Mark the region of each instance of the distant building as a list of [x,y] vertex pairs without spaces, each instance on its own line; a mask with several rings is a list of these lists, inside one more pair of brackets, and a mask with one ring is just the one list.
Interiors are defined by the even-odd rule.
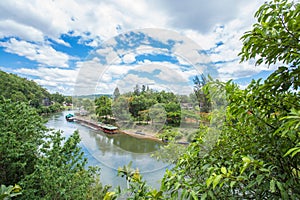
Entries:
[[181,106],[182,109],[191,110],[195,109],[194,108],[192,103],[182,103]]
[[81,116],[85,116],[88,115],[88,111],[87,111],[83,109],[84,110],[80,110],[79,113]]
[[45,98],[42,100],[42,104],[45,106],[49,106],[53,104],[52,103],[49,98]]

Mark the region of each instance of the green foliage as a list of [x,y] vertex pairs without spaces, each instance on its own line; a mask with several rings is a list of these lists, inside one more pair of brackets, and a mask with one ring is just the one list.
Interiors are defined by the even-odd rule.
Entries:
[[209,81],[203,74],[200,77],[200,79],[197,75],[193,80],[194,84],[194,90],[199,106],[201,112],[209,112],[211,110],[211,106],[210,102],[207,97],[207,94],[204,93],[203,88]]
[[185,153],[186,149],[186,146],[180,144],[180,146],[177,142],[173,141],[170,141],[170,142],[158,151],[155,151],[151,156],[157,159],[158,160],[163,161],[167,163],[169,163],[176,164],[176,163],[182,154]]
[[[210,122],[215,125],[211,127],[203,126],[196,139],[179,159],[174,169],[167,171],[162,182],[162,190],[173,199],[285,199],[299,199],[300,189],[300,156],[299,129],[300,125],[299,76],[299,28],[300,21],[299,3],[282,0],[274,0],[262,5],[256,14],[259,22],[253,26],[253,30],[246,33],[242,38],[244,45],[241,54],[243,61],[258,57],[257,64],[265,63],[270,64],[281,62],[290,65],[289,67],[282,66],[268,77],[262,84],[260,80],[254,81],[244,90],[239,89],[236,85],[230,82],[224,83],[214,81],[203,87],[203,90],[209,97],[224,91],[226,95],[227,106],[226,111],[222,110],[212,115]],[[207,136],[215,132],[219,133],[215,140],[210,143]],[[213,118],[219,118],[225,115],[225,120],[219,122]],[[219,104],[218,99],[215,104]]]
[[119,95],[120,97],[120,92],[118,87],[117,86],[114,90],[113,95],[114,99],[118,99]]
[[29,103],[33,107],[37,108],[43,105],[43,100],[46,99],[51,99],[51,97],[50,93],[33,81],[30,81],[24,78],[18,77],[17,75],[11,74],[5,73],[7,72],[0,71],[0,86],[1,96],[2,96],[7,99],[10,99],[15,102],[19,101],[20,102],[25,102]]
[[50,95],[52,96],[50,97],[52,101],[56,102],[60,104],[61,104],[65,101],[65,97],[61,94],[60,95],[57,91],[56,93]]
[[116,193],[115,191],[116,196],[114,197],[120,197],[133,200],[142,200],[146,199],[153,200],[160,200],[165,199],[163,195],[163,191],[158,191],[148,186],[144,180],[142,180],[142,177],[139,172],[137,168],[135,170],[131,168],[132,163],[131,162],[126,166],[120,167],[118,170],[118,175],[125,178],[127,182],[127,190],[121,191],[120,187]]
[[[24,102],[37,109],[38,113],[43,114],[52,113],[57,112],[62,110],[62,104],[65,100],[65,97],[59,93],[51,94],[46,90],[33,81],[30,81],[26,79],[13,74],[9,74],[0,70],[0,86],[1,96],[6,99],[10,99],[13,102]],[[54,104],[51,103],[54,102]]]
[[11,102],[8,100],[0,99],[0,170],[0,183],[7,185],[12,185],[18,182],[27,175],[32,173],[37,160],[37,156],[36,152],[43,141],[42,138],[46,130],[42,118],[38,116],[35,109],[29,107],[24,103]]
[[[171,92],[150,90],[149,88],[143,85],[141,89],[139,85],[136,85],[133,92],[126,93],[121,95],[119,92],[118,88],[115,89],[114,94],[115,97],[113,102],[108,102],[108,97],[100,97],[95,100],[96,108],[96,113],[99,116],[103,116],[112,114],[116,116],[114,116],[121,124],[127,122],[133,123],[133,121],[137,121],[140,123],[148,124],[149,120],[152,123],[159,118],[164,118],[160,121],[166,123],[171,126],[179,126],[181,121],[181,111],[180,104],[178,100],[184,98],[190,98],[187,96],[177,96]],[[154,118],[154,114],[152,113],[156,113]],[[155,109],[158,107],[159,109]]]
[[98,116],[101,117],[105,117],[107,119],[112,113],[112,102],[111,98],[110,98],[106,96],[102,96],[100,97],[95,99],[95,103],[96,109],[95,111]]
[[[83,157],[83,153],[78,146],[80,139],[78,132],[76,132],[67,139],[62,136],[60,131],[56,132],[47,130],[42,119],[37,113],[35,109],[23,103],[13,102],[4,99],[0,99],[0,172],[0,183],[6,185],[10,185],[17,183],[21,185],[23,189],[20,199],[103,199],[109,188],[108,186],[103,187],[99,181],[99,170],[95,168],[86,169],[86,161]],[[9,195],[17,195],[12,192],[17,190],[10,187],[6,188],[3,185],[2,190]]]
[[167,123],[168,125],[179,126],[181,121],[181,108],[179,103],[177,102],[168,102],[170,103],[165,103],[164,106],[165,110],[167,114]]
[[13,185],[15,186],[10,185],[10,186],[1,185],[0,198],[0,200],[7,200],[11,199],[11,198],[22,194],[22,188],[18,185]]
[[[281,102],[275,103],[268,98],[269,95],[274,95],[268,87],[269,80],[266,80],[264,85],[254,81],[246,90],[240,90],[230,82],[224,85],[229,103],[227,109],[226,116],[226,120],[221,128],[221,132],[215,145],[209,148],[204,136],[209,133],[209,128],[202,130],[202,135],[198,136],[197,141],[191,144],[186,152],[179,160],[176,165],[175,169],[166,173],[162,185],[164,190],[167,190],[172,198],[191,198],[192,193],[187,191],[194,191],[198,198],[240,198],[254,198],[258,199],[267,198],[299,198],[300,178],[298,147],[299,139],[299,119],[294,111],[292,115],[289,115],[289,110],[296,106],[297,110],[300,108],[299,101],[295,104],[293,92],[285,91],[285,103]],[[281,93],[277,91],[276,97],[280,99]]]
[[[86,197],[97,194],[99,197],[103,191],[108,191],[107,187],[104,188],[100,187],[95,178],[95,175],[98,175],[98,168],[90,168],[86,171],[85,166],[87,162],[83,157],[83,153],[77,145],[80,141],[78,132],[76,132],[66,140],[61,136],[61,132],[57,131],[49,134],[46,141],[40,148],[40,155],[37,162],[34,173],[27,176],[21,183],[25,189],[22,198],[27,199],[43,198],[44,199],[89,199]],[[92,188],[96,186],[100,190],[97,192]]]
[[274,64],[279,61],[286,64],[297,66],[300,64],[299,56],[300,42],[300,6],[299,2],[284,0],[273,0],[263,4],[258,10],[255,15],[257,19],[257,23],[254,24],[252,30],[245,33],[242,38],[243,43],[243,47],[240,55],[242,56],[241,61],[248,60],[252,58],[259,58],[256,62],[257,66],[262,63],[269,64]]
[[287,151],[284,156],[291,156],[293,159],[299,152],[300,154],[300,110],[292,109],[289,115],[282,118],[281,119],[283,122],[281,126],[276,132],[276,134],[278,134],[282,137],[286,137],[290,139],[295,145],[296,146],[292,148]]
[[82,105],[84,109],[90,113],[90,114],[95,112],[95,107],[94,102],[90,99],[86,98],[82,100]]

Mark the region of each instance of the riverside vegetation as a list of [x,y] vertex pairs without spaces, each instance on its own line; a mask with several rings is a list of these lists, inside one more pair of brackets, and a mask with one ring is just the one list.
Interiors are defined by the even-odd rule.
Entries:
[[[1,187],[1,191],[6,191],[6,196],[18,194],[17,199],[115,199],[121,196],[130,199],[300,199],[300,103],[299,99],[300,73],[300,4],[292,1],[278,0],[273,0],[263,4],[258,10],[255,15],[257,22],[253,25],[253,29],[245,33],[241,39],[243,44],[240,55],[243,62],[256,58],[256,64],[279,65],[278,69],[265,80],[252,81],[248,87],[242,90],[231,81],[224,83],[217,80],[211,80],[201,89],[212,104],[218,104],[221,100],[226,100],[227,106],[209,112],[211,123],[216,119],[222,119],[221,123],[217,123],[213,126],[201,125],[193,141],[181,156],[174,160],[174,168],[166,171],[159,190],[153,189],[143,180],[137,169],[133,169],[129,166],[120,167],[119,175],[125,177],[128,182],[128,189],[112,188],[102,186],[97,175],[99,171],[95,168],[84,168],[86,163],[78,146],[79,138],[76,132],[64,142],[60,132],[52,132],[44,128],[43,121],[34,108],[30,107],[25,103],[14,102],[2,98],[0,102],[0,152],[1,184],[8,185]],[[218,132],[215,142],[211,144],[207,134]],[[22,187],[21,194],[19,186],[8,186],[17,184]]]

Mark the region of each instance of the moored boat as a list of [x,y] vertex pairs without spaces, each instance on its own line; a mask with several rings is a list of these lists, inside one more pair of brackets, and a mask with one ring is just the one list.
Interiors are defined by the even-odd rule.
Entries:
[[118,127],[112,125],[106,124],[100,124],[99,126],[102,131],[106,133],[113,134],[117,133],[118,131]]
[[75,118],[75,116],[74,115],[69,113],[69,114],[65,116],[66,120],[69,122],[73,122]]

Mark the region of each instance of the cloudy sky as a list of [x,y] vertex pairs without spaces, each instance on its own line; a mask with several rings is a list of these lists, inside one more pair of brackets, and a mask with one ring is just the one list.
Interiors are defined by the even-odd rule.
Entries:
[[237,55],[241,48],[240,38],[244,32],[251,29],[251,25],[255,22],[254,13],[265,0],[250,1],[246,0],[212,0],[208,1],[200,0],[154,0],[150,1],[142,0],[136,1],[127,0],[0,0],[0,69],[10,73],[14,73],[35,81],[52,92],[59,92],[65,94],[112,93],[115,87],[119,87],[122,93],[131,89],[137,84],[143,84],[155,89],[162,89],[176,92],[187,93],[192,89],[192,80],[195,75],[207,74],[225,81],[232,79],[242,87],[248,84],[251,79],[265,78],[276,67],[260,66],[255,68],[253,61],[240,63]]

